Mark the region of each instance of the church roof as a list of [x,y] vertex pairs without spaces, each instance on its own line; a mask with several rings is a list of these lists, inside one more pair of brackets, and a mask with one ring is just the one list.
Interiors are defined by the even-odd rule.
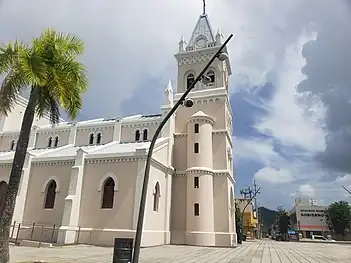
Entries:
[[198,20],[194,29],[191,37],[188,43],[188,46],[193,46],[196,42],[197,40],[201,38],[205,38],[207,42],[215,42],[215,40],[212,28],[208,18],[207,14],[201,14]]
[[211,117],[205,113],[204,112],[200,110],[201,111],[198,111],[191,116],[192,117]]
[[[33,161],[65,160],[70,160],[74,159],[78,150],[81,149],[87,153],[87,158],[116,157],[124,157],[139,155],[145,155],[150,145],[150,142],[140,142],[122,143],[115,141],[102,145],[84,146],[66,145],[61,147],[49,149],[29,149],[28,151],[33,157]],[[14,150],[9,152],[0,152],[0,163],[10,163],[14,156]],[[159,146],[163,146],[167,141],[168,143],[168,138],[160,138],[156,140],[155,151]]]
[[192,115],[190,116],[189,120],[194,119],[207,119],[211,121],[212,122],[214,122],[214,119],[210,116],[204,112],[200,110],[201,111],[198,111]]

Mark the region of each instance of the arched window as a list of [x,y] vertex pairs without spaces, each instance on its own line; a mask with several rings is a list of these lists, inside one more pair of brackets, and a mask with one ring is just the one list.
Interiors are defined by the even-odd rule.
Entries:
[[211,71],[208,71],[207,75],[210,79],[210,83],[215,83],[215,75],[214,71],[210,70]]
[[140,130],[136,130],[135,133],[135,140],[136,142],[140,141]]
[[147,141],[148,139],[148,131],[149,130],[145,129],[143,131],[143,141]]
[[6,182],[5,181],[1,181],[0,184],[0,210],[1,212],[4,205],[5,199],[5,198],[8,186]]
[[94,143],[94,134],[92,134],[94,133],[90,134],[89,141],[89,145],[93,145]]
[[57,185],[55,181],[56,180],[51,180],[48,185],[47,187],[46,194],[45,203],[44,208],[47,209],[53,209],[54,207],[56,195],[56,191]]
[[111,209],[113,208],[114,198],[114,192],[115,184],[114,180],[110,177],[108,178],[107,178],[103,186],[102,207],[101,205],[102,210],[103,209]]
[[48,142],[48,148],[51,148],[52,146],[53,138],[51,137],[49,137]]
[[58,147],[59,139],[58,135],[57,137],[56,135],[54,143],[54,147]]
[[12,140],[10,145],[10,149],[11,151],[15,149],[15,140]]
[[199,205],[200,204],[196,203],[194,205],[194,214],[195,216],[199,216]]
[[97,141],[96,142],[97,144],[101,144],[102,135],[103,134],[99,133],[97,135]]
[[187,89],[189,89],[191,85],[195,82],[195,78],[194,73],[193,75],[192,73],[188,75],[186,79],[186,83]]
[[154,189],[153,204],[153,211],[158,212],[159,208],[160,191],[160,187],[158,182],[157,182]]

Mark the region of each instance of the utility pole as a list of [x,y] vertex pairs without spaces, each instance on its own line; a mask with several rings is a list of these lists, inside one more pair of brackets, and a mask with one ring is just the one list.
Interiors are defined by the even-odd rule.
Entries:
[[260,228],[261,230],[260,224],[260,220],[261,222],[259,215],[259,211],[257,203],[257,195],[260,194],[259,190],[257,188],[256,182],[254,178],[253,190],[256,194],[257,191],[257,193],[254,198],[254,203],[256,211],[256,216],[258,224],[258,229],[257,227],[258,233],[258,238],[260,238]]
[[260,187],[257,186],[255,180],[254,180],[252,185],[249,186],[240,190],[240,194],[246,199],[252,200],[254,201],[254,206],[256,211],[257,227],[257,238],[261,237],[260,236],[260,228],[261,230],[260,223],[259,214],[257,202],[257,196],[260,192]]

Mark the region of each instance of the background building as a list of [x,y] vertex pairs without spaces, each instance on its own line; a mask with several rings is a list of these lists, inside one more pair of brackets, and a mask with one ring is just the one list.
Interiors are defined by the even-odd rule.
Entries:
[[254,206],[253,201],[250,202],[250,199],[244,198],[236,198],[236,202],[238,203],[241,213],[243,213],[243,234],[247,236],[247,238],[253,239],[257,238],[258,225],[258,221]]
[[290,213],[292,220],[292,227],[296,230],[300,231],[304,238],[310,238],[312,234],[317,235],[323,235],[330,231],[329,230],[326,220],[325,211],[329,206],[320,205],[318,200],[297,198],[294,203],[294,207],[291,209]]
[[[113,245],[113,237],[133,237],[136,229],[145,164],[151,139],[157,127],[183,93],[194,81],[196,77],[222,45],[223,38],[219,31],[214,35],[207,14],[201,14],[187,44],[182,37],[179,43],[179,52],[175,55],[178,66],[177,88],[174,94],[171,82],[166,87],[160,114],[131,116],[122,118],[88,120],[79,122],[63,122],[54,126],[50,124],[48,116],[35,120],[31,131],[29,145],[18,194],[13,220],[16,226],[11,232],[15,237],[20,223],[19,238],[64,243],[86,243],[100,245]],[[199,82],[189,96],[194,100],[194,106],[190,108],[180,107],[167,123],[156,143],[152,158],[142,241],[143,247],[166,244],[182,244],[212,246],[231,246],[236,243],[233,164],[232,157],[232,112],[229,100],[228,79],[231,74],[231,66],[228,58],[224,61],[215,60],[206,74],[211,79],[207,86]],[[9,116],[0,116],[0,191],[8,180],[21,123],[27,101],[21,97]]]

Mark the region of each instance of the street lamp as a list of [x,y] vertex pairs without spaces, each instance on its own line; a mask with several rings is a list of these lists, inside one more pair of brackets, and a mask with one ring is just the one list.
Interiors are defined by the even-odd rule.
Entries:
[[231,34],[207,64],[196,78],[194,82],[190,86],[183,94],[173,107],[168,113],[162,121],[158,127],[151,141],[148,152],[146,162],[143,183],[140,204],[138,219],[133,252],[132,263],[139,263],[139,258],[143,225],[147,193],[147,189],[149,180],[150,169],[152,154],[156,141],[162,129],[166,123],[174,113],[180,105],[184,105],[185,107],[189,107],[193,106],[193,100],[186,100],[187,96],[199,81],[206,83],[205,73],[217,57],[221,61],[227,60],[228,55],[222,52],[225,47],[233,36],[233,34]]

